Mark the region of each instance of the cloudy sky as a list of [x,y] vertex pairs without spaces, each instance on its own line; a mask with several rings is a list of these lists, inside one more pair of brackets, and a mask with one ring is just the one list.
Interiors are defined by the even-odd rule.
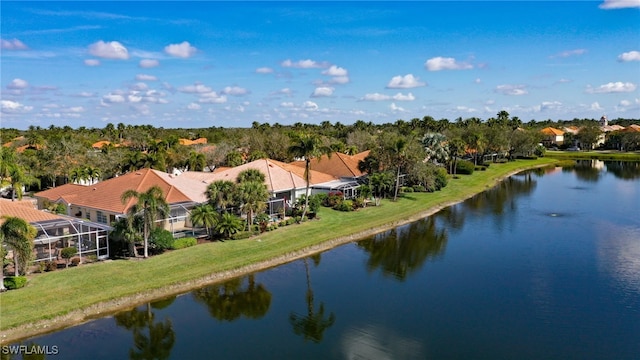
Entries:
[[2,1],[1,24],[1,126],[24,129],[31,125],[39,126],[104,127],[107,123],[150,124],[159,127],[248,127],[253,121],[286,124],[332,122],[350,124],[358,120],[381,123],[430,115],[436,118],[478,117],[485,120],[503,109],[525,121],[551,119],[640,117],[640,0],[608,0],[604,1],[388,2],[209,2],[121,1],[61,2]]

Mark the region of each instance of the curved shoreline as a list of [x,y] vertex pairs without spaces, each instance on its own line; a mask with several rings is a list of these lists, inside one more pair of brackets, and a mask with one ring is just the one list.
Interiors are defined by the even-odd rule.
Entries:
[[258,262],[230,270],[212,273],[206,276],[134,295],[98,303],[79,310],[72,311],[64,315],[23,325],[0,331],[0,345],[19,341],[36,336],[57,331],[110,315],[162,298],[179,295],[204,286],[265,270],[319,253],[346,244],[363,239],[406,224],[411,223],[434,214],[445,208],[462,202],[492,187],[507,178],[528,169],[543,167],[550,164],[542,164],[523,169],[515,170],[498,177],[481,191],[469,194],[465,196],[436,205],[412,215],[403,220],[395,221],[363,231],[325,241],[299,250],[274,257],[268,260]]

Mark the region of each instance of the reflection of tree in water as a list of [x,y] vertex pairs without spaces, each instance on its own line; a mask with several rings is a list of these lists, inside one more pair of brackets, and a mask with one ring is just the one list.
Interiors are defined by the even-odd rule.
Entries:
[[[497,184],[495,187],[481,193],[465,201],[464,205],[467,209],[480,210],[477,214],[484,215],[502,215],[507,207],[509,211],[515,210],[515,201],[518,196],[530,194],[535,189],[537,182],[533,179],[532,172],[525,172],[520,175],[512,176]],[[488,208],[492,212],[486,212]]]
[[155,314],[151,311],[153,304],[147,303],[144,309],[135,309],[117,314],[114,317],[117,325],[125,328],[133,332],[134,347],[129,350],[129,355],[131,359],[169,359],[175,340],[175,334],[170,320],[154,322],[155,318]]
[[445,229],[437,229],[435,215],[378,235],[370,239],[361,241],[356,244],[370,254],[367,263],[368,270],[372,271],[380,268],[384,274],[389,274],[400,280],[405,280],[408,275],[420,269],[427,259],[437,258],[443,254],[448,240],[448,235]]
[[[309,268],[307,258],[303,259],[305,267],[306,273],[307,290],[306,294],[307,314],[297,314],[292,312],[289,317],[290,322],[296,335],[302,335],[305,340],[310,340],[316,343],[322,342],[324,331],[333,325],[335,321],[335,315],[332,311],[325,319],[325,314],[324,303],[320,302],[318,309],[316,311],[314,304],[314,296],[312,288]],[[320,261],[320,253],[311,257],[314,262],[315,266],[318,266]]]
[[624,161],[605,161],[606,171],[611,173],[617,178],[625,180],[634,180],[640,178],[640,162]]
[[254,275],[253,274],[243,278],[238,278],[219,284],[212,285],[193,291],[193,294],[196,301],[206,305],[211,316],[220,321],[233,321],[243,316],[252,319],[257,319],[262,317],[268,312],[271,302],[271,293],[261,284],[256,284]]
[[592,165],[594,165],[592,160],[576,160],[575,165],[570,167],[563,167],[563,172],[569,172],[573,171],[575,174],[577,179],[587,182],[597,182],[601,175],[600,169]]

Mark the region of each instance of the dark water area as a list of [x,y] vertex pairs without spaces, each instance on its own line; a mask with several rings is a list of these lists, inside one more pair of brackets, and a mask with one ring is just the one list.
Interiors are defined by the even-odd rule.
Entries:
[[530,171],[515,175],[488,191],[417,222],[298,261],[223,283],[209,286],[179,296],[159,300],[116,315],[22,342],[57,348],[58,354],[46,358],[83,359],[416,359],[640,359],[640,163],[585,161],[574,167]]

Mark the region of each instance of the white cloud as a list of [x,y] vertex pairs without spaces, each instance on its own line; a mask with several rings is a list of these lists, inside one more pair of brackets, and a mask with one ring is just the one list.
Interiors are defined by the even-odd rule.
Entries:
[[267,67],[262,67],[257,69],[256,68],[256,73],[263,74],[269,74],[274,72],[275,71],[271,68]]
[[618,56],[618,61],[625,62],[636,61],[640,61],[640,51],[631,51],[629,52],[625,52]]
[[142,96],[139,95],[139,93],[135,92],[130,94],[127,97],[127,99],[129,103],[138,103],[142,101]]
[[598,102],[595,102],[590,105],[590,109],[594,111],[599,111],[603,110],[603,109]]
[[631,101],[627,100],[621,100],[619,104],[619,106],[625,107],[630,106],[632,105]]
[[159,61],[154,59],[144,59],[139,62],[139,67],[144,68],[151,68],[159,66]]
[[25,89],[29,86],[28,82],[22,79],[16,78],[11,81],[6,87],[8,89],[17,90],[21,90]]
[[229,95],[236,96],[240,96],[245,95],[249,93],[247,89],[240,87],[237,86],[231,87],[228,86],[223,89],[222,93]]
[[344,84],[349,83],[350,80],[348,76],[335,76],[337,77],[333,77],[329,82],[329,83],[334,84]]
[[103,96],[101,103],[103,105],[107,105],[117,103],[124,103],[126,100],[123,94],[117,93],[110,93],[108,94]]
[[85,98],[94,97],[95,95],[95,94],[91,92],[83,92],[84,91],[71,96],[79,97],[83,97]]
[[86,66],[98,66],[100,65],[100,61],[96,59],[87,59],[83,61]]
[[397,93],[397,94],[393,96],[393,99],[399,101],[412,101],[416,99],[412,93],[407,93],[409,94],[405,95],[401,93]]
[[543,101],[538,108],[539,111],[554,110],[555,110],[559,109],[562,105],[562,103],[557,101]]
[[335,65],[332,65],[327,69],[323,71],[322,72],[323,75],[340,77],[347,76],[348,76],[348,72],[346,69],[339,67]]
[[188,104],[187,109],[192,110],[197,110],[201,109],[201,105],[191,102],[193,103]]
[[424,65],[426,69],[430,71],[453,70],[462,70],[471,69],[474,67],[470,64],[456,61],[454,58],[434,57],[426,61]]
[[518,96],[528,94],[528,92],[526,89],[525,85],[516,85],[504,84],[502,85],[498,85],[494,91],[501,94],[506,95]]
[[640,8],[640,0],[606,0],[601,4],[599,6],[600,9],[610,9],[631,8]]
[[466,106],[456,106],[455,108],[457,112],[464,112],[471,113],[476,112],[478,111],[474,108],[470,108]]
[[292,108],[294,107],[294,103],[292,102],[283,102],[279,105],[282,107],[287,108]]
[[89,45],[89,53],[94,56],[102,58],[112,59],[116,59],[125,60],[129,58],[128,50],[120,43],[116,41],[107,42],[101,41]]
[[314,97],[328,97],[333,95],[334,89],[335,88],[329,87],[317,87],[314,91],[311,96]]
[[366,94],[362,100],[367,101],[382,101],[389,100],[392,98],[388,95],[378,93],[374,93],[372,94]]
[[550,58],[565,58],[573,56],[577,56],[585,54],[588,51],[585,49],[575,49],[573,50],[566,50],[554,55],[551,55]]
[[0,111],[3,113],[11,114],[12,113],[18,113],[31,111],[34,108],[30,106],[26,106],[18,102],[7,100],[1,100],[0,103]]
[[128,87],[132,90],[139,91],[144,91],[148,90],[148,86],[147,84],[142,82],[138,82],[138,83],[132,84]]
[[139,81],[156,81],[158,80],[156,76],[144,74],[137,74],[136,76],[136,80]]
[[227,101],[227,97],[224,95],[220,95],[215,92],[216,91],[212,91],[207,93],[202,94],[199,100],[197,100],[201,103],[215,103],[219,104],[228,102]]
[[23,42],[17,39],[6,40],[4,39],[0,39],[0,49],[5,50],[27,50],[28,48]]
[[294,62],[289,59],[286,60],[282,62],[281,61],[281,66],[287,68],[301,68],[305,69],[314,68],[323,68],[327,67],[327,63],[319,63],[315,61],[308,59],[304,60],[300,60],[296,62]]
[[474,81],[474,83],[478,84],[482,83],[481,79],[480,78],[476,78]]
[[175,57],[188,58],[194,55],[198,50],[189,43],[190,42],[185,41],[179,44],[170,44],[164,48],[165,53]]
[[404,76],[394,76],[390,81],[386,87],[389,88],[413,88],[417,87],[426,86],[426,83],[420,82],[418,78],[414,77],[412,74],[408,74]]
[[150,115],[151,113],[149,106],[145,104],[134,104],[129,107],[139,114],[144,115]]
[[403,108],[398,106],[394,103],[390,103],[392,104],[388,107],[393,111],[401,112],[405,112],[407,111]]
[[315,102],[309,101],[305,101],[303,105],[303,108],[307,111],[316,111],[320,108],[319,107]]
[[196,83],[197,84],[180,87],[179,86],[178,91],[185,93],[196,93],[198,94],[211,93],[213,89],[202,84]]
[[621,82],[611,82],[600,86],[596,88],[593,88],[589,85],[585,91],[588,93],[611,93],[632,92],[637,88],[636,84],[628,82],[625,83]]

